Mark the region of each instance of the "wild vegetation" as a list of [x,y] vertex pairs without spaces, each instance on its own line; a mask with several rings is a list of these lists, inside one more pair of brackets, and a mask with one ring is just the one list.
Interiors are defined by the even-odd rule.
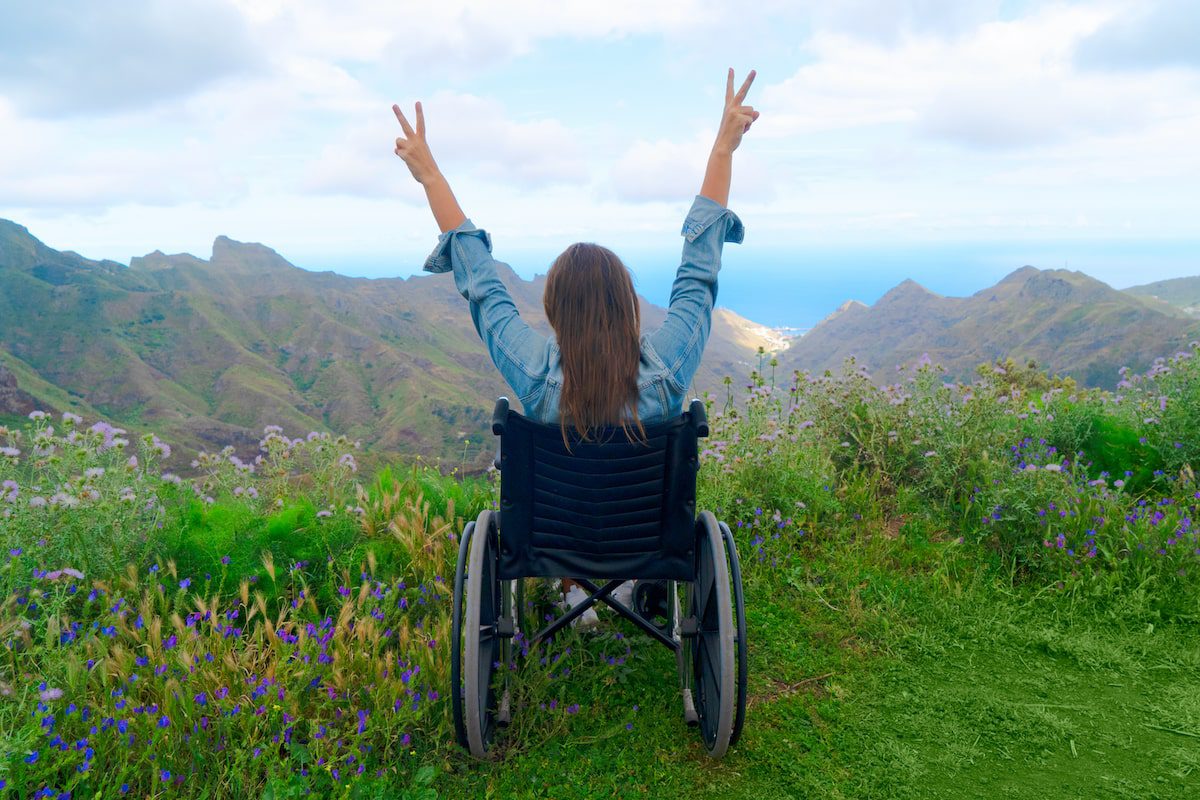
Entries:
[[[754,797],[1190,797],[1200,788],[1200,536],[1195,468],[1200,460],[1200,346],[1194,345],[1105,391],[1084,388],[1008,361],[983,365],[970,383],[950,382],[928,358],[898,369],[891,384],[881,387],[851,360],[839,374],[779,373],[771,361],[710,405],[713,429],[702,456],[701,503],[734,526],[743,560],[750,631],[751,699],[745,736],[726,760],[711,763],[679,714],[672,657],[609,616],[598,631],[567,633],[545,648],[523,650],[516,664],[517,708],[495,762],[477,764],[453,745],[448,697],[450,590],[457,539],[465,521],[495,502],[495,476],[468,477],[420,463],[362,476],[354,442],[315,433],[299,439],[268,427],[254,457],[233,450],[197,455],[188,478],[160,471],[171,447],[153,436],[134,441],[106,422],[38,414],[0,434],[0,797],[264,797],[617,796],[694,793]],[[548,610],[553,591],[531,580],[529,593]]]

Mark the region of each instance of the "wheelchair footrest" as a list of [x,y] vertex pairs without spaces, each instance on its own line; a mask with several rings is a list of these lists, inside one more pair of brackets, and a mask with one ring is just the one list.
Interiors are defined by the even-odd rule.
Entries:
[[511,617],[500,617],[496,623],[496,635],[506,638],[511,638],[515,632],[515,620]]
[[690,689],[684,688],[682,691],[684,710],[685,723],[689,726],[697,726],[699,723],[699,717],[694,702],[692,693]]
[[506,727],[511,723],[511,696],[509,691],[505,690],[500,701],[496,716],[496,721],[499,726]]

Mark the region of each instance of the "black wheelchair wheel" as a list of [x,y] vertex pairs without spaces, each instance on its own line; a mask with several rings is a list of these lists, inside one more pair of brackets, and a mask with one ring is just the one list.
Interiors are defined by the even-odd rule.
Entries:
[[710,512],[704,511],[697,522],[696,576],[690,587],[687,609],[688,619],[694,630],[683,640],[686,648],[684,667],[689,675],[698,724],[708,754],[715,758],[723,757],[730,744],[734,721],[735,685],[734,625],[729,576],[726,559],[726,549],[718,522]]
[[476,525],[474,520],[466,525],[460,540],[454,583],[452,601],[451,664],[451,695],[452,715],[456,741],[463,749],[468,747],[463,704],[465,688],[463,681],[462,659],[463,655],[462,623],[464,599],[464,585],[466,573],[466,564],[470,544]]
[[463,668],[465,672],[464,703],[465,730],[468,749],[476,758],[486,758],[498,721],[499,701],[494,680],[496,672],[505,656],[498,625],[502,612],[502,585],[497,576],[498,533],[492,511],[483,511],[477,519],[471,542],[467,568],[465,602],[462,625],[464,640]]
[[731,748],[736,745],[740,738],[744,724],[746,709],[748,674],[748,649],[744,600],[740,564],[733,535],[727,524],[721,521],[719,524],[724,540],[730,573],[730,579],[734,602],[736,633],[735,644],[736,666],[737,671],[735,716],[729,744]]

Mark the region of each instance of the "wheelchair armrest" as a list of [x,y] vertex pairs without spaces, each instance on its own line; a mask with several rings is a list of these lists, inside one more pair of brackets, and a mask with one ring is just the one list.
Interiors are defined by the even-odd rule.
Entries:
[[492,431],[494,435],[499,436],[503,435],[509,411],[509,402],[507,398],[503,396],[497,399],[494,409],[492,419]]
[[693,399],[690,404],[688,413],[691,426],[696,430],[697,436],[703,438],[709,436],[709,428],[704,403],[698,399]]

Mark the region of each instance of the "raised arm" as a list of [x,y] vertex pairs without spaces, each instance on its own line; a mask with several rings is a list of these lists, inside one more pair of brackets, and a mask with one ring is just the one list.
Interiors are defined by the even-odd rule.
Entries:
[[396,139],[395,152],[405,163],[414,177],[425,189],[430,207],[441,232],[438,243],[422,268],[430,273],[453,272],[456,288],[468,302],[473,323],[493,361],[528,412],[539,401],[547,368],[548,351],[546,338],[529,327],[522,319],[497,270],[497,262],[492,258],[490,236],[467,219],[433,158],[425,137],[425,121],[421,103],[416,103],[416,129],[411,126],[398,106],[392,107],[405,135]]
[[732,154],[759,113],[743,103],[756,73],[752,71],[736,94],[733,89],[733,70],[727,76],[725,108],[699,196],[695,200],[683,226],[684,243],[681,261],[672,289],[667,316],[662,326],[650,335],[650,341],[669,371],[680,394],[686,390],[699,364],[710,330],[713,305],[717,294],[717,280],[724,242],[742,242],[744,231],[741,221],[727,206],[730,187]]
[[447,181],[438,168],[427,143],[424,115],[421,103],[417,102],[415,107],[416,129],[411,126],[398,105],[391,106],[405,136],[396,138],[395,152],[405,163],[415,179],[424,187],[430,208],[442,234],[460,226],[466,218]]
[[734,71],[730,67],[727,77],[725,107],[717,136],[709,158],[705,175],[699,194],[723,206],[728,205],[732,168],[732,155],[741,142],[742,136],[759,116],[759,112],[743,103],[757,73],[752,70],[738,91],[734,92]]

